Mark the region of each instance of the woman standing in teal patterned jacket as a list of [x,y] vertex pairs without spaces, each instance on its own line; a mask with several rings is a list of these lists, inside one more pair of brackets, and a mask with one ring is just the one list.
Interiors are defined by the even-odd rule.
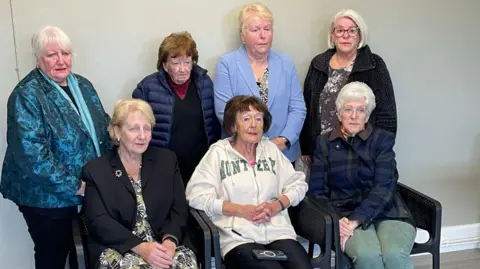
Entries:
[[108,150],[110,146],[107,130],[109,119],[92,84],[87,79],[71,72],[72,60],[72,47],[68,36],[58,27],[46,26],[35,34],[32,39],[32,45],[38,66],[18,83],[8,99],[7,110],[7,149],[3,164],[0,191],[6,199],[13,201],[23,215],[34,244],[36,269],[65,269],[66,258],[73,244],[72,221],[77,212],[77,207],[81,202],[85,186],[80,178],[81,168],[86,162],[99,156]]

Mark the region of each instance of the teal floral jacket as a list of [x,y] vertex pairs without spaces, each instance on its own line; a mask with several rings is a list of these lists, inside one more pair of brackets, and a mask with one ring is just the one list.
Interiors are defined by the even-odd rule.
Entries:
[[[8,99],[7,108],[7,148],[3,164],[0,186],[0,191],[6,199],[11,200],[18,205],[46,208],[56,208],[80,205],[82,197],[75,195],[81,184],[80,176],[83,165],[88,161],[97,157],[95,147],[87,130],[80,117],[70,104],[42,75],[38,69],[33,69],[15,88]],[[110,118],[106,113],[92,84],[82,76],[75,74],[85,101],[94,123],[102,154],[110,149],[111,145],[107,130]]]

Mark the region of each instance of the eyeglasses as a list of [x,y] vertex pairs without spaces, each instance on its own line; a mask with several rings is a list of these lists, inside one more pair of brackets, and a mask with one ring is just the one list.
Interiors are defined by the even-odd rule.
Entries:
[[366,113],[366,109],[364,108],[356,108],[349,107],[345,108],[342,108],[341,111],[348,114],[353,114],[355,112],[358,114],[365,115]]
[[359,31],[359,29],[358,27],[354,27],[354,28],[345,29],[341,28],[334,28],[333,33],[334,33],[336,37],[340,37],[344,36],[345,32],[349,33],[348,34],[348,36],[352,37],[357,35]]

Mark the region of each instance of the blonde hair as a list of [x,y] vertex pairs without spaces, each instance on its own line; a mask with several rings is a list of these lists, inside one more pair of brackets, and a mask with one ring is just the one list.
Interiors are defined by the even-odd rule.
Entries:
[[357,26],[359,30],[360,37],[360,41],[357,48],[359,49],[367,45],[367,41],[368,29],[366,24],[363,18],[355,10],[351,9],[345,9],[340,11],[331,18],[330,25],[328,35],[328,48],[333,49],[335,45],[332,39],[332,34],[336,21],[341,18],[347,18],[352,20]]
[[120,99],[115,103],[113,115],[111,119],[107,130],[111,139],[115,143],[117,143],[119,138],[115,134],[115,127],[121,128],[125,121],[128,116],[129,115],[135,112],[139,112],[143,114],[147,119],[149,123],[153,126],[155,125],[155,118],[151,106],[146,102],[140,99]]
[[72,46],[71,42],[69,38],[59,27],[47,25],[42,28],[35,33],[31,39],[31,43],[35,59],[38,63],[40,57],[44,54],[46,49],[49,44],[53,44],[58,45],[61,49],[72,53]]
[[250,3],[252,4],[247,4],[242,7],[239,14],[239,27],[241,32],[245,31],[246,24],[245,26],[245,21],[252,16],[258,16],[261,18],[271,21],[273,25],[273,13],[262,3]]

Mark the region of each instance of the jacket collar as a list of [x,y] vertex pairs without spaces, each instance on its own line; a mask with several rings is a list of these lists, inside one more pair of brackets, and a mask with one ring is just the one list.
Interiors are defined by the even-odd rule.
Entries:
[[[367,127],[356,135],[356,136],[360,137],[362,140],[366,141],[371,134],[373,130],[373,127],[371,123],[367,123],[366,126]],[[341,125],[338,126],[338,127],[332,130],[329,136],[329,141],[332,141],[339,138],[343,140],[345,140],[345,139],[340,128]]]
[[[109,154],[110,163],[112,171],[113,176],[119,179],[130,192],[135,196],[135,192],[129,178],[127,173],[121,161],[120,157],[118,153],[118,146],[115,146]],[[142,158],[141,179],[142,190],[146,186],[150,178],[154,175],[152,169],[153,171],[153,163],[154,155],[151,148],[149,146],[146,151],[142,154]]]
[[[50,84],[40,72],[41,72],[39,68],[35,68],[31,73],[32,77],[39,83],[40,87],[44,92],[48,99],[55,105],[60,108],[64,111],[68,111],[65,113],[66,117],[71,117],[71,122],[75,123],[87,136],[91,136],[89,132],[82,120],[79,114],[73,108],[70,104],[69,101],[62,96],[53,85]],[[96,125],[96,122],[100,122],[95,118],[96,107],[90,101],[91,97],[85,96],[85,93],[81,91],[82,96],[84,99],[88,109],[91,114],[94,125],[96,131],[98,136],[99,132],[98,125]],[[81,87],[80,82],[79,83],[79,87]],[[76,105],[79,106],[79,104]]]
[[[268,55],[268,96],[267,107],[270,109],[273,104],[275,99],[277,95],[277,90],[282,87],[279,87],[280,82],[283,78],[282,66],[283,66],[281,57],[276,53],[270,49]],[[237,49],[236,54],[236,64],[241,75],[253,96],[260,97],[259,89],[254,76],[253,72],[247,53],[245,46],[241,45],[239,49]]]
[[[47,94],[52,91],[55,90],[56,90],[54,86],[49,83],[43,76],[40,72],[41,72],[39,68],[38,67],[33,70],[32,74],[36,81],[38,81],[38,82],[45,93]],[[68,105],[68,102],[67,103]]]
[[[367,70],[374,69],[376,65],[373,55],[368,45],[358,49],[356,58],[353,66],[352,73],[358,72],[362,72]],[[330,49],[316,57],[313,61],[312,64],[314,68],[328,75],[329,69],[329,62],[332,56],[335,54],[336,50],[335,48]]]

